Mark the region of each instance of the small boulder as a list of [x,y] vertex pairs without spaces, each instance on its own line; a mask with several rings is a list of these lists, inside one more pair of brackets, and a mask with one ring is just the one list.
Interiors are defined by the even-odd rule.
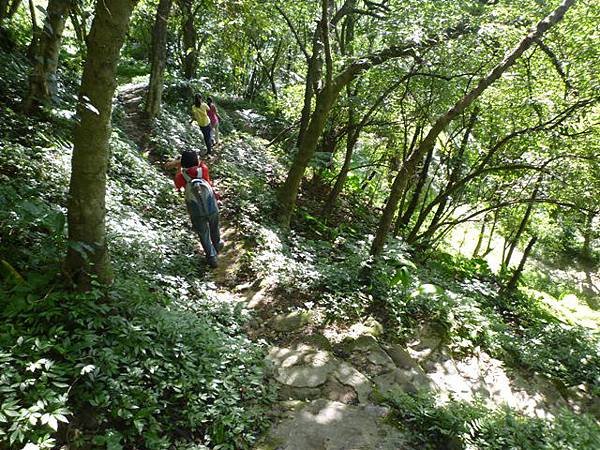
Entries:
[[384,348],[387,353],[398,368],[407,369],[407,370],[414,369],[421,369],[417,361],[413,359],[406,349],[400,344],[393,344]]
[[278,315],[271,320],[271,327],[275,330],[279,332],[289,332],[294,331],[302,327],[310,322],[311,318],[311,314],[306,311],[296,311],[286,314],[282,314]]

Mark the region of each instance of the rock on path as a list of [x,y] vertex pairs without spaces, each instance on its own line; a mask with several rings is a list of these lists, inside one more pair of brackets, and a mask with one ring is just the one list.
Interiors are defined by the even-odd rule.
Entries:
[[308,403],[302,403],[292,410],[278,423],[273,427],[269,436],[256,450],[360,450],[397,450],[408,449],[404,435],[383,421],[388,412],[386,408],[370,404],[355,406],[325,399],[319,399]]

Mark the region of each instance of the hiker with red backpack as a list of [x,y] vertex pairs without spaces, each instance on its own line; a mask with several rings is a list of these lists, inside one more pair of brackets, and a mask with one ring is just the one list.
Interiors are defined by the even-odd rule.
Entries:
[[204,161],[199,161],[197,153],[193,151],[184,151],[179,159],[167,163],[165,167],[175,167],[179,169],[173,180],[178,191],[184,188],[186,205],[193,227],[200,239],[209,266],[213,268],[217,267],[217,254],[224,248],[224,242],[220,239],[219,220],[219,211],[217,201],[219,197],[214,191],[207,166]]

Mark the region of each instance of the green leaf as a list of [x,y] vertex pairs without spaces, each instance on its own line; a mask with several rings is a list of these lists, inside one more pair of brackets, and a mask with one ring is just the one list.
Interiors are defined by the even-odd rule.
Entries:
[[55,431],[57,431],[58,427],[58,423],[56,418],[52,415],[50,415],[48,419],[48,425]]

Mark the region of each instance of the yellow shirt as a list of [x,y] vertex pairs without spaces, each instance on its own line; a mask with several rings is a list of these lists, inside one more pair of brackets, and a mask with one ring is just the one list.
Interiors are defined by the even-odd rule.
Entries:
[[192,116],[197,122],[199,126],[204,127],[210,125],[210,120],[208,116],[207,112],[209,108],[207,104],[203,102],[199,107],[193,106],[192,109]]

